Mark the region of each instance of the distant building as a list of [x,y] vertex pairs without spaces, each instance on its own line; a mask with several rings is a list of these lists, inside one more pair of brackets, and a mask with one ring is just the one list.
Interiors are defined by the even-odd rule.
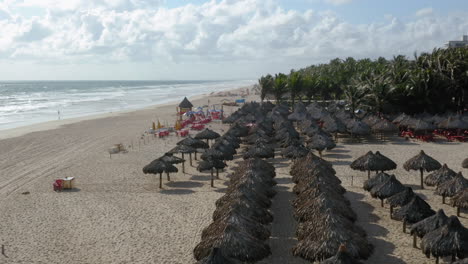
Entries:
[[459,40],[453,41],[449,41],[447,45],[448,48],[453,48],[464,47],[468,47],[468,35],[464,35],[461,41]]

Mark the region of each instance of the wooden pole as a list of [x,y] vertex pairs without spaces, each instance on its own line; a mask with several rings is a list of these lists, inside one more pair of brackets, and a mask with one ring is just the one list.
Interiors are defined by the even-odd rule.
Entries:
[[382,198],[381,201],[381,207],[384,207],[384,203]]
[[403,232],[406,233],[406,220],[403,220]]
[[192,153],[189,153],[190,165],[190,166],[194,166],[192,164]]
[[392,219],[393,210],[393,206],[390,205],[390,219]]
[[417,237],[415,232],[413,235],[413,248],[417,248]]
[[457,216],[460,217],[460,211],[461,211],[459,206],[457,206]]
[[445,204],[445,195],[442,195],[442,203]]
[[162,187],[162,173],[160,173],[159,186],[160,190]]
[[184,153],[182,153],[182,159],[184,159],[184,161],[182,163],[182,171],[185,175],[185,164]]
[[214,187],[214,181],[213,168],[211,168],[211,187]]
[[197,160],[197,152],[194,152],[194,159]]
[[368,170],[368,179],[370,179],[370,170]]
[[167,180],[170,181],[170,176],[168,172],[166,172],[167,176]]
[[421,179],[420,177],[421,185],[421,189],[424,189],[423,180],[423,170],[421,167],[420,171],[420,175]]
[[219,171],[216,167],[216,178],[219,179]]

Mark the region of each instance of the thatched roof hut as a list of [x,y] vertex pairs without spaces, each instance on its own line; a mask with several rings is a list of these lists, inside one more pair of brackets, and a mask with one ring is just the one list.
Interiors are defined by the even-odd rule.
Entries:
[[193,105],[187,98],[188,97],[184,97],[184,98],[179,105],[179,108],[184,109],[190,109],[194,106]]
[[454,196],[452,198],[452,203],[454,204],[452,205],[457,207],[457,216],[461,215],[460,214],[460,208],[467,209],[468,209],[468,188],[467,188],[462,191],[461,191]]
[[449,180],[445,182],[438,185],[436,189],[435,193],[442,196],[443,198],[443,203],[445,203],[445,197],[452,197],[456,195],[459,192],[467,188],[468,188],[468,179],[464,178],[460,171],[456,176]]
[[185,160],[175,156],[172,155],[174,154],[167,153],[165,154],[159,158],[158,159],[164,162],[172,164],[178,164],[184,162]]
[[335,256],[332,257],[321,262],[319,263],[322,264],[361,264],[363,263],[357,260],[347,252],[345,245],[340,245],[338,251]]
[[416,131],[433,131],[437,127],[433,125],[432,124],[420,119],[413,119],[413,123],[412,121],[408,126],[412,129]]
[[441,167],[441,168],[435,171],[434,171],[425,177],[424,183],[428,186],[437,186],[442,183],[454,178],[456,176],[456,172],[452,170],[445,164]]
[[379,185],[387,181],[391,177],[389,174],[383,173],[379,173],[364,182],[363,187],[364,190],[369,191],[375,186]]
[[205,142],[199,139],[191,138],[193,137],[189,136],[184,139],[178,142],[177,145],[184,145],[189,146],[196,149],[208,149],[209,147],[209,145]]
[[203,160],[212,159],[224,160],[226,156],[226,154],[221,151],[220,151],[216,149],[211,148],[207,150],[201,155],[201,159]]
[[462,165],[463,168],[468,168],[468,158],[467,158],[463,160]]
[[248,151],[244,153],[243,157],[244,159],[255,158],[266,158],[264,159],[270,158],[274,158],[274,148],[268,145],[264,144],[256,144],[248,149]]
[[283,149],[281,153],[286,157],[292,159],[296,159],[304,157],[309,153],[309,150],[305,147],[302,145],[300,145],[296,146],[292,145],[288,147],[284,149]]
[[438,259],[439,257],[452,256],[453,261],[455,257],[462,258],[466,257],[468,253],[468,231],[460,222],[458,218],[454,216],[450,216],[446,224],[433,231],[426,234],[422,239],[421,246],[423,253],[425,253],[428,258],[431,255]]
[[322,214],[328,210],[332,210],[335,214],[339,214],[347,218],[352,221],[356,221],[357,217],[356,213],[349,207],[349,205],[342,201],[328,198],[325,196],[317,196],[319,197],[309,199],[294,210],[294,218],[301,222],[308,221],[312,221],[318,217],[316,216]]
[[229,259],[225,256],[223,255],[222,251],[218,248],[213,248],[211,252],[208,256],[197,262],[197,264],[235,264],[234,260]]
[[249,202],[245,200],[240,199],[238,200],[234,200],[230,203],[227,203],[219,207],[217,207],[213,213],[213,221],[216,221],[228,215],[235,213],[241,214],[246,217],[258,222],[262,224],[270,224],[273,220],[273,215],[265,208]]
[[354,135],[358,135],[362,136],[371,134],[371,130],[370,126],[363,122],[358,120],[352,120],[352,121],[348,123],[347,129],[350,134]]
[[424,170],[428,172],[436,170],[441,168],[442,166],[438,161],[429,156],[425,154],[423,150],[421,150],[419,154],[409,159],[409,160],[405,162],[403,166],[405,170],[409,171],[410,170],[418,170],[420,171],[421,179],[421,186],[422,190],[424,188],[423,181],[423,172]]
[[317,133],[311,137],[309,142],[307,146],[308,148],[318,150],[320,157],[323,150],[328,149],[328,150],[332,149],[336,147],[336,145],[332,138],[329,137],[323,134],[319,134]]
[[405,190],[405,188],[403,184],[399,181],[398,181],[394,175],[391,175],[390,178],[378,185],[375,185],[370,191],[371,196],[375,198],[376,197],[380,199],[381,201],[381,205],[383,208],[383,200]]
[[403,232],[407,231],[406,230],[406,224],[409,223],[411,224],[416,223],[422,220],[435,214],[435,212],[431,209],[430,205],[426,203],[423,199],[416,195],[415,195],[411,201],[402,207],[398,209],[393,213],[392,218],[403,222]]

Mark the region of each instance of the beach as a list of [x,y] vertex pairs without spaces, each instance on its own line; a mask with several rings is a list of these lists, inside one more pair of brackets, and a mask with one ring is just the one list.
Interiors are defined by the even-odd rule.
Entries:
[[[164,180],[163,189],[159,190],[157,176],[143,174],[142,167],[169,150],[182,138],[173,135],[160,139],[143,133],[159,120],[164,124],[173,125],[176,119],[176,106],[182,98],[174,98],[178,101],[139,110],[107,114],[79,119],[55,121],[43,124],[0,132],[0,242],[5,248],[5,255],[0,255],[0,263],[195,263],[192,252],[200,238],[201,231],[210,224],[216,201],[223,193],[229,169],[219,175],[221,179],[215,181],[215,188],[210,188],[210,174],[197,172],[195,167],[187,166],[187,174],[179,173],[171,175],[171,183]],[[412,249],[412,236],[402,233],[402,222],[390,220],[388,205],[381,209],[379,200],[373,199],[362,188],[362,181],[368,178],[366,173],[350,170],[349,163],[369,150],[379,151],[397,163],[399,168],[391,172],[405,185],[410,186],[436,210],[442,207],[447,215],[455,214],[455,208],[441,204],[441,197],[433,194],[434,188],[418,189],[419,173],[414,171],[408,172],[403,169],[402,164],[421,150],[458,172],[462,170],[466,178],[468,171],[461,168],[461,161],[468,156],[467,143],[453,142],[424,143],[396,137],[384,142],[376,141],[359,143],[340,140],[334,150],[324,152],[324,158],[332,163],[343,185],[348,191],[346,195],[358,217],[357,224],[366,230],[370,243],[374,245],[374,254],[364,263],[434,263],[435,259],[428,259],[417,249]],[[290,202],[294,197],[289,172],[289,163],[275,164],[277,168],[278,193],[273,200],[272,211],[275,217],[269,242],[273,254],[260,263],[309,263],[291,255],[291,248],[295,243],[295,223]],[[218,96],[214,94],[189,98],[195,106],[221,103],[223,99],[232,101],[240,96],[225,94]],[[55,179],[71,176],[76,178],[76,189],[56,194],[51,187]],[[107,149],[120,142],[128,149],[128,153],[109,156]],[[229,126],[212,121],[208,127],[222,134]],[[468,214],[462,214],[461,221],[468,228]],[[227,116],[238,107],[224,107]],[[259,100],[257,95],[246,96],[246,101]],[[228,162],[229,168],[235,167],[235,160]]]

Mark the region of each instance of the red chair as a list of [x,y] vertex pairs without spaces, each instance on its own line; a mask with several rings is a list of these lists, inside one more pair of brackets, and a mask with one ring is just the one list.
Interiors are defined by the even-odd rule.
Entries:
[[63,181],[62,179],[58,179],[53,183],[53,187],[54,191],[62,191],[63,189]]

